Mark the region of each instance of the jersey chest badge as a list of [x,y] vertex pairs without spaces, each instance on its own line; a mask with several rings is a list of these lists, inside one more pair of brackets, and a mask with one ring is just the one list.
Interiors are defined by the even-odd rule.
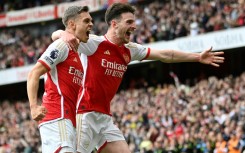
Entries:
[[123,54],[123,57],[127,64],[128,63],[131,62],[129,60],[129,56],[127,54]]

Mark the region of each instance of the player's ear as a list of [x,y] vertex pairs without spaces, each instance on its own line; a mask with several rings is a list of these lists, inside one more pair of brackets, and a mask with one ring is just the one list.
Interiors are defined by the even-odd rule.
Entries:
[[75,24],[74,20],[69,20],[68,23],[68,27],[72,29],[75,29],[76,28],[76,24]]
[[112,28],[113,27],[117,27],[117,21],[116,20],[112,20],[111,23]]

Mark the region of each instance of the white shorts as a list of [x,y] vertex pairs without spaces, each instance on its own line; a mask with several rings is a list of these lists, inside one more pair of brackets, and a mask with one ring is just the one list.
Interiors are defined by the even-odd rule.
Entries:
[[77,151],[83,153],[88,153],[92,152],[95,148],[99,149],[103,146],[108,142],[118,141],[122,140],[126,140],[125,139],[122,133],[117,126],[113,124],[113,121],[111,116],[104,114],[96,112],[90,112],[82,114],[78,114],[76,115],[77,129]]
[[72,123],[69,119],[63,119],[49,123],[46,123],[44,124],[39,127],[42,143],[42,153],[58,153],[69,152],[76,153],[76,131]]

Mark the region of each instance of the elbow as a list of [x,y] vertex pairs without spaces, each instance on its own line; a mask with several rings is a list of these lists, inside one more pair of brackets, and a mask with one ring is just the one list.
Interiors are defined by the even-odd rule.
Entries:
[[60,38],[61,34],[62,34],[63,30],[58,30],[54,32],[53,32],[51,36],[51,39],[54,41]]
[[28,74],[27,78],[27,82],[29,82],[33,77],[33,70],[31,70]]
[[164,63],[173,63],[173,61],[171,60],[169,60],[166,58],[159,60]]
[[28,74],[27,78],[27,82],[31,82],[33,80],[39,80],[40,76],[42,76],[38,73],[39,72],[34,69],[32,69]]
[[54,41],[58,39],[57,34],[57,32],[53,32],[51,36],[52,41]]
[[55,34],[53,32],[51,36],[52,41],[56,40]]
[[172,61],[170,60],[161,60],[161,62],[168,63],[172,63]]

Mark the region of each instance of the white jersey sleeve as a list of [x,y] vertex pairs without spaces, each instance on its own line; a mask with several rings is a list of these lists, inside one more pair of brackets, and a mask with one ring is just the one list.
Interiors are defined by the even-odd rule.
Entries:
[[79,53],[82,53],[88,56],[92,55],[93,54],[94,54],[98,47],[101,42],[105,40],[105,38],[101,36],[91,35],[89,35],[89,39],[88,39],[87,43],[80,42],[78,49]]
[[59,39],[50,44],[49,46],[39,59],[38,61],[42,63],[43,65],[49,69],[51,69],[55,67],[58,63],[62,62],[67,58],[69,53],[69,49],[67,45],[63,40]]
[[131,43],[129,43],[124,46],[130,50],[131,57],[131,61],[138,60],[143,60],[147,58],[149,56],[150,52],[150,48],[142,46],[142,45],[135,43],[129,42]]

